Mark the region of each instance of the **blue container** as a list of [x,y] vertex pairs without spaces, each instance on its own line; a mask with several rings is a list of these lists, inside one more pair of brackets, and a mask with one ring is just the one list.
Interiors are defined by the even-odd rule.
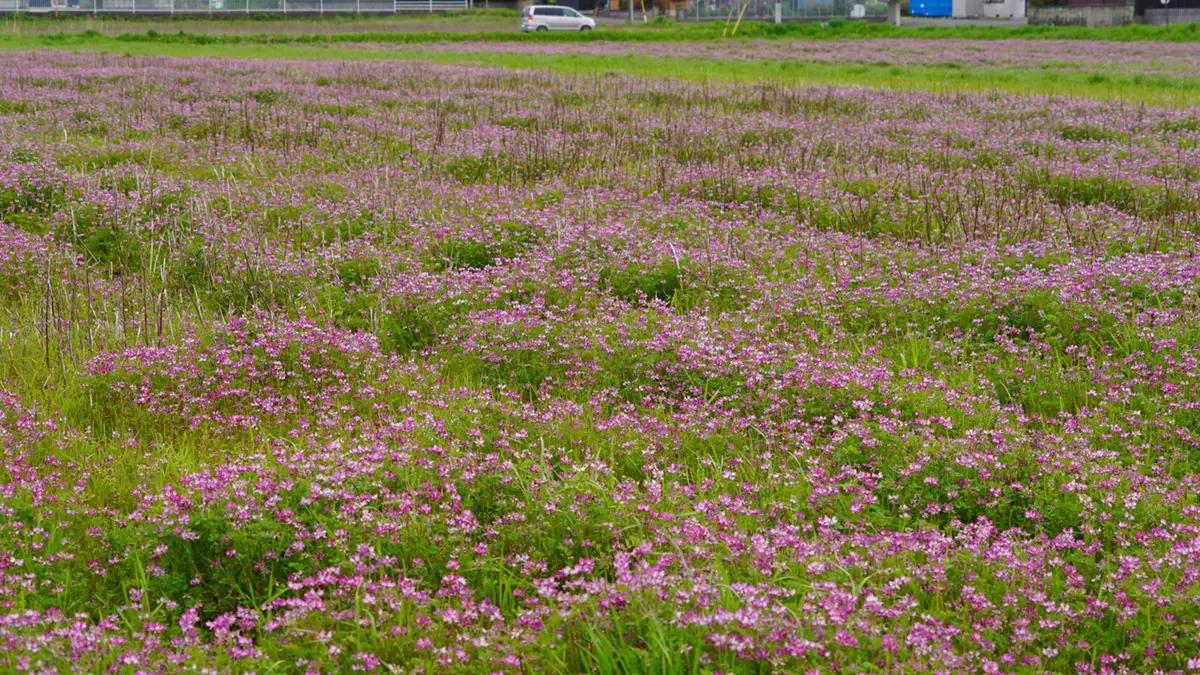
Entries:
[[931,17],[952,17],[952,0],[911,0],[910,5],[910,15],[914,16]]

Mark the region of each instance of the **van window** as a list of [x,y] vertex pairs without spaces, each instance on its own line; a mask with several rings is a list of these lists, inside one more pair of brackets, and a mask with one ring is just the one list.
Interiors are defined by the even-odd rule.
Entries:
[[544,7],[535,9],[535,14],[539,16],[563,16],[563,8],[558,8]]
[[569,8],[562,8],[563,13],[564,11],[565,16],[575,18],[579,18],[581,15],[573,9]]

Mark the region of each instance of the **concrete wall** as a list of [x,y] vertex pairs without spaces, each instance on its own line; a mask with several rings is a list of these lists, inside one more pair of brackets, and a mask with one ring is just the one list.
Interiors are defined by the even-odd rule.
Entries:
[[1028,25],[1048,25],[1102,27],[1122,26],[1132,24],[1134,19],[1134,5],[1105,5],[1101,6],[1075,7],[1028,7]]
[[983,17],[983,0],[953,0],[952,5],[952,17],[957,18],[963,18],[975,19]]
[[983,18],[999,18],[1003,19],[1016,18],[1024,18],[1026,14],[1026,0],[992,0],[983,4]]
[[988,19],[1016,19],[1025,18],[1025,0],[991,0],[983,3],[983,18]]
[[[172,7],[172,0],[136,0],[136,8],[138,12],[155,11],[170,11]],[[135,0],[99,0],[94,6],[101,9],[112,10],[125,10],[132,11],[135,6]],[[209,8],[210,2],[188,3],[180,0],[179,7],[198,5],[197,9],[203,10]],[[91,8],[94,4],[90,2],[82,2],[81,6]],[[65,6],[67,2],[60,2],[60,6]],[[217,8],[217,3],[212,3],[213,8]]]
[[1151,9],[1147,8],[1145,12],[1144,23],[1151,25],[1164,25],[1168,23],[1168,18],[1170,24],[1179,24],[1200,22],[1200,9],[1193,8],[1159,9]]

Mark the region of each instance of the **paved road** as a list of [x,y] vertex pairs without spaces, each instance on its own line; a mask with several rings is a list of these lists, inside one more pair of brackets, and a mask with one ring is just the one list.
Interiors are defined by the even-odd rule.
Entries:
[[1025,18],[1017,19],[949,19],[931,18],[903,17],[901,23],[905,26],[943,26],[947,27],[960,26],[992,26],[1015,27],[1025,26],[1027,22]]

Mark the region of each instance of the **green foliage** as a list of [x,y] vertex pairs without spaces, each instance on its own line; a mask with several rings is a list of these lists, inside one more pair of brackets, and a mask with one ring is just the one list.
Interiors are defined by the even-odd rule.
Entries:
[[439,272],[456,269],[482,269],[516,257],[529,247],[536,245],[540,238],[538,234],[524,225],[509,223],[503,223],[499,225],[496,239],[489,241],[480,241],[457,237],[448,237],[440,241],[429,253],[429,264],[432,269]]
[[350,259],[337,264],[337,276],[342,285],[348,287],[357,287],[363,289],[367,288],[370,281],[380,273],[380,265],[377,259]]
[[664,262],[654,267],[634,265],[617,270],[607,271],[602,278],[602,282],[607,284],[612,294],[628,302],[659,300],[670,304],[684,286],[683,270],[673,262]]
[[1050,201],[1065,206],[1076,205],[1107,206],[1131,215],[1152,219],[1170,215],[1172,212],[1190,208],[1187,204],[1181,201],[1181,197],[1157,186],[1136,185],[1128,181],[1102,176],[1073,176],[1037,174],[1026,178],[1034,188],[1043,192]]
[[266,89],[251,92],[249,96],[261,105],[268,106],[276,104],[284,97],[284,93],[276,90]]
[[[1120,130],[1108,129],[1090,125],[1060,125],[1060,135],[1065,140],[1078,142],[1089,141],[1109,141],[1119,139],[1124,135]],[[1106,79],[1088,80],[1093,83],[1101,83],[1107,81]]]
[[407,355],[437,344],[448,321],[453,313],[436,306],[422,304],[390,310],[381,318],[379,338],[384,351]]
[[18,100],[6,99],[0,101],[0,115],[15,115],[28,114],[35,111],[35,107],[28,101]]
[[64,188],[53,180],[38,184],[23,181],[14,186],[0,190],[0,213],[8,214],[19,213],[28,213],[45,215],[51,213],[64,203],[66,195]]
[[141,264],[141,241],[116,225],[108,225],[94,228],[87,232],[81,241],[75,241],[76,248],[83,251],[91,263],[103,268],[113,269],[120,273],[135,273]]

